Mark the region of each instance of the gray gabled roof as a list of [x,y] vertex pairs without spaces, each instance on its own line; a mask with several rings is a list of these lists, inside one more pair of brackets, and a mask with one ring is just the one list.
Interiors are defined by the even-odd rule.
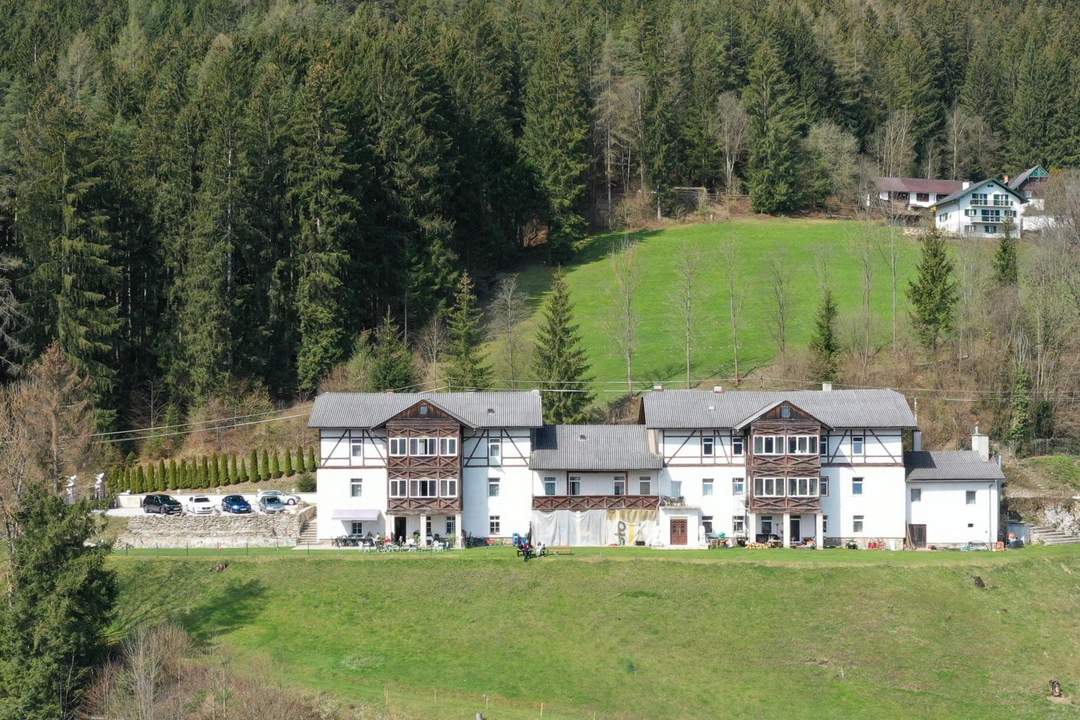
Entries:
[[1041,165],[1037,165],[1029,168],[1010,180],[1008,184],[1009,188],[1016,191],[1020,191],[1024,183],[1037,171],[1041,171],[1036,177],[1041,178],[1046,177],[1046,171]]
[[907,481],[1000,481],[1006,479],[998,463],[983,460],[977,452],[968,450],[961,451],[920,451],[908,452],[904,454]]
[[847,390],[753,391],[666,390],[648,393],[643,400],[645,425],[650,428],[684,429],[697,428],[732,428],[756,413],[760,414],[778,402],[786,400],[832,428],[857,427],[915,427],[916,421],[904,396],[891,389],[851,389]]
[[992,183],[997,185],[1015,197],[1022,204],[1029,202],[1015,190],[995,179],[991,178],[973,184],[966,188],[953,193],[944,198],[939,200],[929,207],[937,207],[952,203],[966,195],[977,191],[987,185]]
[[307,426],[315,428],[366,428],[377,427],[422,399],[427,400],[471,427],[540,427],[542,423],[542,409],[539,391],[518,391],[433,393],[323,393],[316,398]]
[[917,178],[884,176],[874,179],[879,191],[918,193],[946,194],[954,192],[962,188],[962,181],[952,180]]
[[530,468],[537,470],[615,471],[662,468],[662,458],[649,451],[647,429],[641,425],[557,425],[544,427],[536,433],[534,447],[530,460]]

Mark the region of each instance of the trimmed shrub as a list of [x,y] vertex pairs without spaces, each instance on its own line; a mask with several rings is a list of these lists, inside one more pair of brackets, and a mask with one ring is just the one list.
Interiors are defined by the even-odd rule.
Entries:
[[315,475],[305,471],[298,477],[296,485],[298,491],[303,492],[315,492],[317,487]]
[[256,483],[260,481],[260,478],[258,470],[258,459],[256,449],[251,449],[247,465],[248,482]]
[[282,477],[282,471],[279,462],[277,449],[270,455],[269,475],[274,479],[278,479]]
[[138,465],[136,471],[135,480],[133,492],[138,493],[142,493],[146,491],[146,478],[142,465]]
[[312,473],[316,472],[318,465],[313,447],[309,447],[307,457],[306,470]]
[[286,447],[284,453],[284,474],[288,477],[293,477],[295,474],[295,468],[293,464],[292,454],[290,448]]
[[269,458],[267,450],[263,448],[259,461],[259,475],[260,481],[265,481],[271,479],[269,464]]

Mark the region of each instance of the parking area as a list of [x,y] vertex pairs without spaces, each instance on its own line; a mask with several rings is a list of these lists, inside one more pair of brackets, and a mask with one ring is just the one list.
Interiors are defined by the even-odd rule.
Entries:
[[121,494],[117,498],[116,506],[105,512],[110,517],[134,517],[144,515],[160,515],[168,517],[187,516],[207,516],[222,515],[238,517],[280,514],[295,514],[303,508],[313,504],[314,493],[293,493],[271,490],[253,494],[217,494],[182,492],[164,493],[150,493],[142,495]]

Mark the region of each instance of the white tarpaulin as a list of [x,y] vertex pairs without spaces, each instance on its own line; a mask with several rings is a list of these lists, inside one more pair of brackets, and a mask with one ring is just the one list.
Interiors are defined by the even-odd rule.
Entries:
[[533,543],[541,542],[551,546],[578,546],[633,545],[637,541],[643,541],[650,546],[659,542],[659,528],[656,510],[605,510],[597,509],[582,511],[561,510],[549,512],[534,511],[532,515]]

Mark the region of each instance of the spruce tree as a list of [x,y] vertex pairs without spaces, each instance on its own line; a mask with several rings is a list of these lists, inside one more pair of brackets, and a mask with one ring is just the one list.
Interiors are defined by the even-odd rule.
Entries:
[[1017,243],[1013,235],[1013,228],[1011,222],[1007,222],[1003,227],[1002,236],[999,240],[997,249],[993,259],[994,281],[998,286],[1016,286],[1018,282],[1018,264]]
[[748,161],[749,189],[753,210],[760,213],[774,213],[791,211],[799,208],[801,200],[802,151],[800,145],[800,125],[802,121],[800,107],[777,51],[769,41],[763,41],[755,54],[749,76],[749,84],[745,91],[744,102],[749,118],[749,156]]
[[1031,403],[1032,381],[1028,372],[1022,363],[1017,363],[1015,371],[1012,392],[1011,417],[1008,435],[1008,441],[1016,453],[1022,453],[1033,434],[1033,428],[1034,424]]
[[557,262],[567,260],[572,254],[572,243],[584,236],[586,226],[581,207],[585,198],[589,126],[586,106],[582,91],[583,83],[576,62],[573,43],[566,42],[570,24],[570,14],[555,2],[544,22],[533,58],[529,66],[524,91],[524,127],[521,141],[522,153],[539,185],[547,205],[549,220],[548,248],[550,257]]
[[534,355],[534,370],[543,390],[548,392],[542,397],[546,424],[585,423],[593,396],[588,384],[589,366],[578,327],[573,318],[573,307],[564,273],[558,268],[553,277],[551,294],[545,305],[542,324],[537,334]]
[[325,373],[346,356],[348,315],[346,281],[348,262],[347,243],[354,231],[356,203],[347,188],[348,175],[353,168],[345,159],[345,148],[348,138],[333,102],[336,70],[321,59],[316,59],[309,67],[293,126],[293,143],[288,152],[291,186],[289,195],[298,211],[299,234],[296,243],[298,274],[296,299],[300,338],[297,367],[300,390],[314,392]]
[[907,294],[912,307],[911,315],[915,330],[921,344],[928,351],[936,350],[941,339],[953,330],[955,321],[955,308],[958,297],[952,262],[947,252],[945,241],[936,229],[931,229],[922,237],[921,254],[916,276],[909,283]]
[[402,336],[397,324],[393,319],[388,309],[383,321],[376,330],[372,350],[372,362],[369,375],[369,380],[373,390],[377,391],[406,389],[415,383],[415,375],[412,358]]
[[88,500],[69,504],[40,482],[31,482],[19,493],[18,502],[6,506],[8,539],[2,558],[5,592],[0,608],[0,716],[14,720],[47,720],[80,716],[77,707],[84,688],[106,655],[105,633],[112,619],[117,590],[114,576],[106,564],[111,545],[98,541],[102,528]]
[[449,340],[447,346],[447,357],[446,380],[451,390],[478,389],[488,388],[491,381],[491,369],[479,356],[484,339],[483,316],[476,297],[472,281],[468,273],[463,273],[459,281],[454,304],[449,313]]
[[284,472],[287,477],[292,477],[295,473],[295,468],[293,464],[293,457],[290,448],[286,446],[284,458]]
[[817,315],[815,320],[814,333],[810,342],[810,349],[813,355],[813,379],[821,381],[831,381],[836,379],[839,348],[835,333],[835,323],[838,313],[830,288],[824,288]]

